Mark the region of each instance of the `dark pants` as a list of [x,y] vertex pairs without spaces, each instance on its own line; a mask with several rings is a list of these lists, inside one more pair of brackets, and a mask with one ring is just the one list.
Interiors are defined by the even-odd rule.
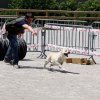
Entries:
[[18,56],[18,46],[17,35],[13,34],[8,34],[8,37],[7,35],[9,42],[9,46],[7,52],[5,56],[5,60],[11,61],[12,59],[12,64],[15,65],[13,64],[18,64],[19,59]]

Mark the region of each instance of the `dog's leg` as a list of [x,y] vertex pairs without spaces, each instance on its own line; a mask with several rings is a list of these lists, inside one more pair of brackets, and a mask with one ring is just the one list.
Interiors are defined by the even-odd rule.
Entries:
[[59,67],[60,69],[64,71],[65,71],[65,68],[64,68],[60,66]]
[[46,66],[49,62],[50,61],[45,61],[44,68],[46,68]]
[[63,68],[59,65],[58,65],[61,70]]
[[49,56],[48,55],[44,65],[44,68],[46,68],[46,65],[51,61],[51,57]]
[[[58,65],[59,69],[64,70],[66,70],[57,62],[56,64]],[[63,63],[62,62],[62,64],[63,64]]]
[[51,66],[53,66],[53,64],[54,63],[50,62],[49,70],[52,70]]
[[49,68],[51,68],[52,65],[53,67],[53,63],[51,61]]

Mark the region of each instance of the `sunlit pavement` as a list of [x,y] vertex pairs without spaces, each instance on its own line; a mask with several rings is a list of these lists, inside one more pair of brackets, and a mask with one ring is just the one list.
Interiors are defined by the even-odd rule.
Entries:
[[26,56],[23,60],[19,62],[19,65],[21,65],[21,69],[17,69],[12,66],[8,64],[6,64],[2,61],[0,61],[0,100],[100,100],[100,62],[99,60],[100,58],[95,57],[97,64],[91,65],[86,65],[72,64],[64,63],[63,65],[64,71],[59,69],[57,66],[53,66],[51,71],[50,69],[49,71],[48,65],[46,69],[43,68],[43,66],[45,59],[41,59],[36,57],[40,55],[40,53],[30,52],[31,53],[28,52]]

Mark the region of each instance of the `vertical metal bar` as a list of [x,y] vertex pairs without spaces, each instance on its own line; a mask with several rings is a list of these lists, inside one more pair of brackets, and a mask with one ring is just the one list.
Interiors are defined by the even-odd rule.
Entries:
[[69,43],[68,41],[69,45],[68,45],[70,48],[70,30],[68,30],[68,37]]
[[60,28],[60,46],[61,44],[61,34],[62,36],[61,31],[61,25]]
[[58,45],[58,31],[57,29],[56,36],[56,45]]
[[75,37],[75,49],[77,45],[76,46],[77,42],[77,28],[75,28],[75,33],[74,31]]
[[66,47],[68,47],[68,38],[67,34],[68,32],[68,28],[66,31]]
[[63,27],[63,35],[62,33],[63,37],[62,35],[63,39],[63,46],[65,46],[65,34],[64,25]]
[[74,30],[74,26],[71,33],[71,47],[73,47],[73,38],[74,32],[73,34]]
[[84,31],[83,29],[82,33],[81,37],[82,35],[82,42],[81,40],[82,46],[82,50],[83,50],[84,38]]
[[79,43],[78,47],[80,48],[80,29],[79,32]]

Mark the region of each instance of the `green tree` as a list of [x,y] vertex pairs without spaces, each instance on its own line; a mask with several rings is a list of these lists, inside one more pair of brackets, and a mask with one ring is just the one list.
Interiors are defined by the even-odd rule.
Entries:
[[78,4],[77,0],[64,0],[64,1],[60,3],[61,9],[64,10],[71,10],[69,11],[73,10],[73,11],[77,9],[77,4]]
[[79,5],[77,10],[86,11],[100,11],[100,0],[87,0],[86,2],[82,3]]
[[9,8],[17,8],[30,9],[59,9],[58,4],[59,3],[55,0],[44,0],[46,1],[40,0],[11,0],[11,5],[10,3]]
[[28,9],[47,9],[60,10],[58,9],[63,10],[68,10],[73,11],[77,10],[86,11],[100,11],[100,0],[86,0],[83,2],[78,1],[80,0],[62,0],[64,1],[60,0],[44,0],[46,1],[42,0],[11,0],[11,3],[9,4],[9,8],[18,8],[16,9],[20,8],[25,9],[23,8]]
[[11,9],[15,8],[13,9],[17,8],[15,9],[22,8],[23,0],[10,0],[11,3],[9,4],[9,8],[13,8]]

